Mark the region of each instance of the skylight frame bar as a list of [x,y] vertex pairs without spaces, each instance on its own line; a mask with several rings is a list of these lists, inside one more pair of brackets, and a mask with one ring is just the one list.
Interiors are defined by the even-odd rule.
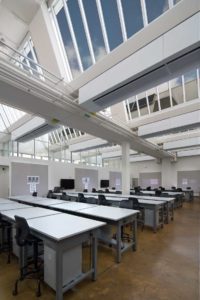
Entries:
[[121,0],[117,0],[117,6],[119,17],[121,29],[122,32],[123,42],[127,41],[127,34],[126,27],[124,19],[124,15],[122,5]]
[[143,23],[144,27],[148,26],[148,21],[147,12],[145,0],[140,0],[142,13]]
[[199,79],[200,75],[198,67],[196,71],[197,73],[197,88],[198,94],[198,98],[200,98],[200,77]]

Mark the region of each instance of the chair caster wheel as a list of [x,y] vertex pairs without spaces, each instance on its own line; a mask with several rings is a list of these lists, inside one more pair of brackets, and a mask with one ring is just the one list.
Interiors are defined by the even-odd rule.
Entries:
[[15,290],[13,290],[12,295],[15,296],[19,293]]

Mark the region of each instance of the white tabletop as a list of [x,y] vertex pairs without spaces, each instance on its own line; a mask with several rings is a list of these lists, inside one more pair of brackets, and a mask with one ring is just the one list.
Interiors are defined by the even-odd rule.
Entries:
[[12,203],[12,201],[8,199],[0,198],[0,204],[5,204],[8,203],[6,204]]
[[134,195],[136,196],[132,196],[135,198],[145,200],[161,201],[162,201],[172,202],[176,199],[172,197],[167,198],[169,197],[155,197],[151,196],[139,195]]
[[62,209],[68,211],[66,210],[73,211],[78,211],[84,209],[91,208],[97,206],[96,204],[92,204],[86,203],[77,202],[65,201],[65,203],[57,204],[55,205],[51,205],[53,209],[54,207],[57,208]]
[[30,206],[18,203],[12,202],[13,203],[4,204],[0,204],[0,212],[9,210],[22,209],[26,209],[30,207]]
[[[169,191],[162,191],[162,193],[167,193],[169,195],[173,195],[173,196],[177,194],[180,195],[184,194],[182,193],[184,192],[179,192],[173,191],[175,192],[171,191],[167,192]],[[155,191],[153,191],[141,190],[141,193],[146,194],[150,194],[155,195]]]
[[165,201],[161,200],[163,201],[153,200],[139,199],[139,203],[142,204],[144,204],[157,205],[155,206],[159,205],[163,205],[163,202]]
[[101,222],[71,215],[67,214],[62,214],[63,213],[60,214],[44,217],[33,219],[28,220],[28,224],[32,229],[36,231],[57,241],[58,241],[89,231],[100,227],[106,225],[106,223]]
[[81,210],[81,213],[86,215],[91,216],[98,217],[104,219],[109,219],[114,221],[118,221],[124,218],[137,214],[138,212],[137,210],[127,209],[115,207],[103,206],[95,206],[97,207],[85,209]]
[[[23,209],[15,209],[7,211],[5,211],[1,214],[12,220],[15,220],[14,216],[16,215],[22,217],[26,219],[32,219],[47,216],[51,215],[60,214],[59,212],[48,209],[41,208],[37,207],[29,207],[31,208]],[[27,205],[26,206],[27,208]]]
[[34,197],[30,195],[21,195],[19,196],[14,196],[10,197],[11,200],[20,201],[27,202],[25,203],[47,206],[55,204],[57,204],[65,202],[66,201],[54,199],[42,197]]

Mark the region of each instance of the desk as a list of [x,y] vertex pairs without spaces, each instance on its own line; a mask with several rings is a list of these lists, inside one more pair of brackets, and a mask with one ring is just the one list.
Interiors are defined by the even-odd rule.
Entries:
[[14,201],[16,201],[20,203],[31,204],[29,205],[40,207],[48,207],[50,205],[62,203],[66,202],[63,200],[59,200],[48,198],[38,197],[34,197],[30,195],[22,195],[20,196],[11,196],[10,199]]
[[26,209],[31,206],[28,206],[23,204],[17,203],[13,203],[15,202],[10,201],[10,203],[0,204],[0,212],[6,211],[9,210],[22,209]]
[[0,204],[7,204],[12,203],[9,199],[0,198]]
[[[125,251],[132,247],[133,250],[136,250],[137,246],[137,215],[138,211],[120,208],[90,204],[75,202],[61,204],[55,205],[51,205],[52,209],[57,209],[64,212],[73,212],[77,215],[86,217],[105,222],[110,225],[115,225],[117,233],[116,240],[116,245],[112,244],[116,247],[116,259],[118,263],[121,261],[121,254]],[[132,243],[124,244],[123,250],[121,247],[122,243],[121,236],[121,226],[130,223],[133,225],[132,228]],[[110,245],[111,243],[110,239],[99,238]]]
[[[28,224],[33,235],[43,240],[44,244],[44,266],[45,270],[44,279],[56,292],[56,300],[63,300],[63,293],[70,289],[75,285],[86,277],[92,275],[93,280],[96,280],[97,270],[97,229],[105,225],[105,223],[75,216],[59,213],[49,210],[44,210],[48,215],[41,217],[42,210],[37,208],[32,208],[32,213],[34,210],[35,218],[27,219]],[[90,270],[85,273],[82,273],[81,247],[82,243],[89,240],[91,241],[92,249],[92,262]],[[79,269],[80,273],[78,275],[75,269],[73,273],[69,265],[64,263],[69,254],[71,256],[73,252],[80,254],[78,257]],[[77,262],[76,260],[71,262],[70,266],[73,268],[73,263],[75,266]],[[21,216],[26,217],[27,213],[20,211]],[[65,275],[65,271],[76,277],[69,277],[69,274]],[[8,218],[12,218],[12,215],[6,213]],[[18,210],[14,213],[18,215]],[[68,281],[65,280],[67,276]]]

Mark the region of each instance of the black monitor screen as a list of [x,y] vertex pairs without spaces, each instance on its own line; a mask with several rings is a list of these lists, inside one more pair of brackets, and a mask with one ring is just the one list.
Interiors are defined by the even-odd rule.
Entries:
[[109,187],[109,180],[101,180],[100,182],[100,186],[101,188],[105,188]]
[[74,179],[62,179],[61,178],[60,183],[61,188],[68,189],[74,189]]

